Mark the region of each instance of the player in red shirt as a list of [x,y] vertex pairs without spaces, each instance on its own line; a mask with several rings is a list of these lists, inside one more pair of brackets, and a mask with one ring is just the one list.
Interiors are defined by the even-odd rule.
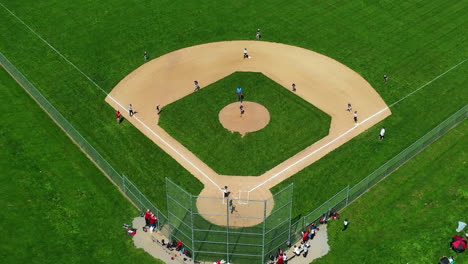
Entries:
[[176,251],[177,249],[177,251],[181,250],[183,244],[181,240],[180,239],[177,243]]
[[302,239],[304,243],[308,240],[309,231],[307,230],[304,232],[302,232]]
[[120,124],[121,118],[121,114],[119,110],[116,110],[116,113],[115,116],[116,114],[117,124]]
[[275,263],[279,264],[283,264],[284,263],[283,256],[284,255],[279,255],[277,259],[277,262]]
[[149,219],[149,226],[155,228],[156,225],[155,224],[157,220],[156,216],[153,214],[152,213]]
[[144,216],[146,225],[144,226],[149,226],[149,221],[151,214],[152,216],[152,211],[151,213],[150,209],[146,209],[148,210],[146,211]]

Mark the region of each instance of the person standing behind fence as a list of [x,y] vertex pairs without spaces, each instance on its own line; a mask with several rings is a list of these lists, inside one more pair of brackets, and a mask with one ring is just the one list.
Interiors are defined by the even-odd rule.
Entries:
[[306,258],[308,253],[308,245],[305,243],[304,242],[302,246],[303,250],[303,257]]
[[155,215],[153,214],[152,213],[149,219],[149,223],[151,231],[152,231],[153,233],[156,228],[156,223],[157,219]]
[[144,226],[149,226],[150,223],[149,220],[152,214],[153,213],[149,210],[151,209],[147,209],[144,216],[145,220],[145,224],[147,224]]

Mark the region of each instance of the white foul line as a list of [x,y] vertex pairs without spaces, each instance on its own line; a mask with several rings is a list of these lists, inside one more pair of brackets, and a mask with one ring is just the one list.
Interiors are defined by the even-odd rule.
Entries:
[[[260,187],[283,173],[309,157],[314,154],[333,143],[349,133],[354,130],[358,126],[355,126],[345,132],[324,145],[317,149],[313,151],[304,157],[285,168],[279,172],[273,175],[269,178],[263,182],[251,189],[249,192],[253,191],[259,187]],[[449,69],[443,73],[434,78],[420,87],[388,106],[362,121],[360,124],[364,123],[373,118],[384,111],[395,105],[399,103],[405,99],[438,79],[459,66],[468,60],[468,58],[465,59]]]
[[[46,44],[53,50],[61,57],[72,66],[98,88],[107,96],[113,101],[126,111],[129,111],[111,96],[94,81],[87,75],[82,71],[73,63],[69,60],[61,53],[41,36],[37,33],[22,20],[0,2],[0,5],[19,21],[25,26],[34,34]],[[220,186],[217,184],[206,174],[182,154],[179,152],[171,145],[150,128],[142,121],[135,116],[135,119],[147,129],[155,136],[165,144],[193,167],[204,176],[211,182],[221,190]]]
[[395,102],[390,105],[389,107],[392,107],[408,97],[412,95],[421,89],[425,87],[433,82],[443,76],[468,60],[468,58],[466,58],[466,59],[460,62],[443,73],[439,75],[430,81],[420,87],[402,98]]
[[66,61],[91,82],[98,88],[107,95],[107,92],[104,90],[96,83],[89,77],[83,72],[74,64],[70,61],[55,48],[31,28],[22,20],[18,17],[11,11],[5,6],[0,2],[0,5],[6,10],[19,21],[25,26],[34,34],[39,38],[53,50]]
[[[134,114],[134,118],[148,130],[161,141],[165,144],[172,150],[176,153],[194,168],[200,173],[207,178],[207,179],[221,190],[221,187],[216,183],[206,174],[199,168],[194,164],[191,161],[178,151],[170,144],[155,132],[142,121]],[[112,100],[126,111],[129,111],[111,96],[109,94],[108,97],[112,99]]]

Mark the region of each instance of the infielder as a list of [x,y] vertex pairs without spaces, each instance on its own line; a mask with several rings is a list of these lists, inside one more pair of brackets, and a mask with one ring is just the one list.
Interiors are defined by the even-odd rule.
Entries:
[[248,52],[246,47],[245,49],[244,47],[243,55],[244,53],[243,58],[246,59],[244,58],[249,58]]
[[200,88],[199,84],[197,80],[194,80],[194,91],[196,91],[200,90]]
[[134,114],[133,107],[131,103],[129,106],[129,114],[131,118]]

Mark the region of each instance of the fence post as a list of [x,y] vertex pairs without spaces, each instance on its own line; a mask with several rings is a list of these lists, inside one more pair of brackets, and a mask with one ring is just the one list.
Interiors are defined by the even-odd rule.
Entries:
[[346,204],[347,207],[349,200],[349,193],[350,187],[348,184],[347,189]]
[[125,181],[126,177],[123,173],[122,176],[122,190],[126,195],[126,190]]
[[190,195],[190,208],[191,220],[192,238],[192,251],[194,262],[195,260],[195,244],[194,235],[194,231],[193,210],[193,195]]
[[[230,215],[229,208],[229,197],[227,197],[226,200],[226,219],[227,223],[226,228],[226,260],[229,264],[230,261],[229,260],[229,213]],[[224,197],[223,200],[225,199]]]
[[[266,201],[268,200],[264,200],[264,213],[263,224],[262,241],[262,263],[265,263],[265,241],[266,223],[266,205],[267,207]],[[271,199],[273,199],[272,197]]]
[[292,187],[290,198],[290,206],[289,223],[289,230],[288,239],[290,243],[291,241],[291,235],[292,219],[292,214],[293,200],[293,196],[294,186],[292,182],[290,186],[291,189]]
[[167,212],[168,230],[169,236],[168,238],[171,242],[172,236],[172,231],[170,217],[170,212],[169,199],[168,184],[168,179],[166,176],[166,190],[167,206]]

